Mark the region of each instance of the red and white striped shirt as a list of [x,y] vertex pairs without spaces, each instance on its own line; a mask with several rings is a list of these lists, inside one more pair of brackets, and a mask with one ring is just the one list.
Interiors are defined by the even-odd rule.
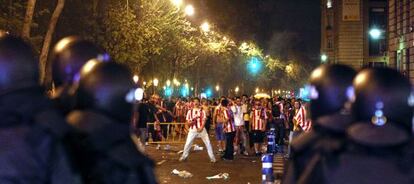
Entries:
[[299,126],[303,129],[302,130],[306,132],[310,130],[312,125],[312,123],[311,121],[307,119],[306,114],[306,110],[304,106],[301,106],[297,113],[296,114],[294,118]]
[[253,108],[252,111],[252,123],[253,130],[258,130],[262,131],[264,128],[267,117],[266,110],[262,108],[257,109]]
[[233,110],[227,109],[226,109],[223,111],[225,119],[227,120],[224,125],[225,125],[224,128],[224,132],[227,133],[235,132],[236,130],[234,119],[234,115],[232,111]]
[[201,109],[192,109],[188,111],[186,116],[186,120],[191,123],[196,122],[190,126],[191,131],[192,130],[196,130],[201,127],[204,123],[206,119],[205,112]]

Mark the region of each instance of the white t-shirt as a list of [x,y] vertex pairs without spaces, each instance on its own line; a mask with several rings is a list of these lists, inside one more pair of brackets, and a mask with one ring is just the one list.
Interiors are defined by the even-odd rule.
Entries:
[[231,106],[231,110],[233,111],[234,117],[235,126],[244,126],[243,114],[242,107],[243,106],[239,106],[235,105],[236,106]]

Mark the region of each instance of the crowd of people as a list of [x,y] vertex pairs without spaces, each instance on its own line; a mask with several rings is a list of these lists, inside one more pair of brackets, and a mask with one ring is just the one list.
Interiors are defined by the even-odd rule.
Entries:
[[288,151],[284,151],[285,144],[289,139],[309,130],[311,126],[311,121],[307,117],[307,113],[306,109],[307,103],[295,98],[269,97],[262,97],[243,95],[240,97],[223,97],[210,99],[202,98],[173,98],[163,99],[157,95],[153,95],[148,99],[144,98],[138,106],[137,110],[139,115],[135,124],[135,131],[140,138],[142,145],[147,145],[150,137],[154,142],[166,140],[167,134],[172,134],[171,129],[167,129],[168,123],[173,126],[176,123],[187,123],[186,130],[188,133],[183,155],[180,160],[182,161],[187,159],[189,150],[195,137],[201,137],[207,148],[212,163],[216,161],[213,154],[209,137],[213,136],[217,142],[217,150],[224,160],[233,160],[234,156],[238,154],[260,156],[262,153],[267,151],[267,141],[266,134],[272,130],[275,136],[276,152],[285,153],[288,158]]
[[[233,160],[235,155],[240,154],[258,156],[267,151],[263,145],[269,132],[276,136],[274,141],[277,145],[276,152],[287,154],[288,161],[283,183],[340,183],[387,183],[414,184],[414,166],[413,121],[414,94],[409,79],[396,70],[388,68],[367,68],[358,72],[347,66],[335,64],[321,65],[312,72],[307,89],[309,104],[299,99],[267,98],[257,98],[244,95],[240,97],[222,97],[218,99],[174,99],[162,100],[157,94],[142,100],[137,107],[136,85],[132,80],[132,74],[126,66],[115,62],[95,44],[76,37],[67,37],[58,42],[52,50],[47,72],[51,68],[53,87],[40,85],[39,63],[30,45],[21,38],[0,32],[0,183],[141,183],[150,184],[157,183],[154,173],[154,163],[140,151],[139,141],[133,139],[138,134],[144,146],[148,139],[162,141],[170,132],[161,122],[185,122],[186,141],[180,161],[188,159],[192,143],[197,138],[201,138],[205,145],[211,162],[217,162],[210,140],[214,132],[218,152],[223,160]],[[289,142],[289,150],[284,150],[284,142]]]

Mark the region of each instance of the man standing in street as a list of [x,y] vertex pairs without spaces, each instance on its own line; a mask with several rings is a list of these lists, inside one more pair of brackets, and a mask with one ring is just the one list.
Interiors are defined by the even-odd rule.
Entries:
[[223,113],[224,113],[225,120],[226,120],[224,124],[224,129],[226,140],[226,147],[224,155],[222,157],[223,160],[233,160],[234,158],[234,153],[233,155],[234,149],[233,144],[235,136],[236,128],[234,122],[234,116],[233,112],[229,107],[229,102],[227,99],[223,99],[225,100],[222,100],[221,104],[224,109]]
[[238,96],[235,101],[235,103],[231,108],[232,111],[234,115],[234,123],[236,127],[235,146],[235,153],[237,153],[239,151],[245,155],[248,155],[246,148],[247,143],[246,136],[244,129],[245,124],[244,124],[242,103],[240,98]]
[[261,102],[260,101],[256,99],[255,102],[253,110],[252,108],[251,117],[251,121],[252,139],[254,144],[254,148],[256,156],[260,156],[261,154],[261,146],[263,142],[264,138],[264,134],[267,120],[268,118],[266,112],[266,110],[261,106]]
[[179,160],[179,161],[183,161],[187,159],[193,142],[195,138],[200,137],[203,141],[207,149],[208,154],[212,163],[216,162],[212,148],[207,132],[205,128],[206,114],[200,107],[200,101],[198,98],[194,98],[193,103],[194,107],[187,112],[187,116],[186,117],[187,123],[190,129],[189,130],[184,148],[184,150],[183,154]]

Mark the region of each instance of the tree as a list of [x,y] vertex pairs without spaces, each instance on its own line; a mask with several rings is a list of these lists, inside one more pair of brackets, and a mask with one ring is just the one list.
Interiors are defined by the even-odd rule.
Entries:
[[24,19],[22,33],[22,37],[29,38],[30,38],[30,30],[32,22],[34,12],[36,1],[37,0],[28,0],[26,11],[26,14]]
[[51,65],[48,61],[48,59],[47,59],[51,43],[52,37],[54,33],[58,19],[64,7],[65,1],[66,0],[57,0],[57,4],[55,9],[51,17],[47,32],[46,33],[43,44],[40,56],[40,61],[39,59],[40,65],[39,64],[40,72],[40,79],[41,81],[47,88],[51,86]]

